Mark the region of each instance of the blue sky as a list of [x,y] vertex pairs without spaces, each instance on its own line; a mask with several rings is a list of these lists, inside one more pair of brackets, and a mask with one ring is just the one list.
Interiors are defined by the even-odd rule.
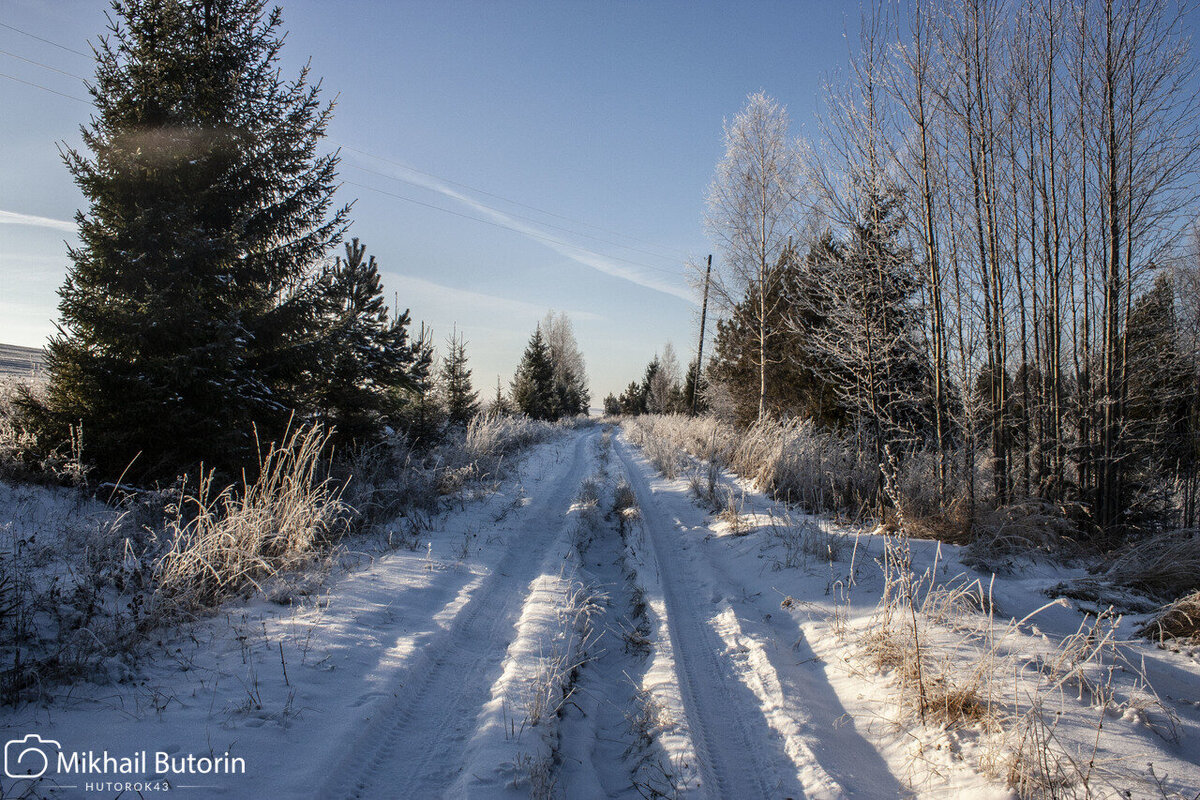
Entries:
[[[720,155],[722,119],[736,113],[748,93],[762,88],[789,107],[795,132],[815,135],[821,86],[846,61],[845,31],[857,28],[857,6],[818,2],[331,2],[284,0],[285,70],[292,74],[309,58],[328,98],[338,97],[328,145],[344,147],[339,201],[355,201],[351,235],[358,236],[380,263],[387,289],[442,341],[455,324],[466,336],[477,388],[492,393],[498,373],[507,384],[534,324],[551,308],[569,313],[589,367],[594,403],[629,382],[668,339],[683,356],[694,351],[699,302],[687,284],[683,263],[711,252],[701,224],[705,191]],[[75,144],[89,105],[47,91],[87,98],[78,79],[47,68],[90,77],[87,40],[103,31],[106,3],[99,0],[0,0],[0,74],[0,191],[0,342],[39,346],[53,330],[58,288],[65,274],[72,215],[84,202],[58,158],[57,143]]]

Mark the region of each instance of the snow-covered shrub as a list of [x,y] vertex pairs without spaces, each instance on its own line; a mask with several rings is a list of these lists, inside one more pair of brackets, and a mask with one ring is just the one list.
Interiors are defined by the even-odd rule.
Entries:
[[1140,635],[1159,641],[1167,639],[1178,639],[1187,642],[1200,643],[1200,591],[1195,591],[1178,599],[1164,608],[1149,622],[1139,630]]
[[407,512],[431,512],[437,509],[441,489],[436,460],[430,451],[413,449],[402,435],[394,435],[372,447],[355,450],[337,462],[331,475],[345,487],[340,498],[351,511],[355,529],[366,530],[377,524],[386,523]]
[[12,380],[0,380],[0,477],[12,476],[24,471],[24,463],[36,444],[36,438],[31,434],[21,429],[17,421],[16,396],[20,389],[21,384]]
[[629,733],[642,751],[631,785],[643,798],[676,798],[685,796],[687,787],[680,776],[684,771],[682,764],[671,764],[661,756],[654,757],[652,747],[662,732],[670,726],[670,716],[661,704],[649,690],[638,688],[633,699],[634,711],[626,716]]
[[82,427],[71,426],[69,440],[56,447],[47,447],[22,421],[21,403],[40,403],[45,393],[45,381],[30,378],[19,379],[0,379],[0,477],[30,482],[52,483],[77,487],[86,485],[86,468],[83,449],[84,440]]
[[[258,477],[234,486],[216,487],[211,473],[198,483],[182,477],[173,487],[152,491],[105,485],[91,498],[77,489],[0,480],[0,506],[7,510],[0,528],[0,702],[17,702],[52,691],[56,685],[82,679],[103,682],[128,678],[149,632],[252,590],[277,601],[313,591],[331,569],[339,540],[350,530],[386,532],[388,540],[415,546],[420,531],[446,502],[445,492],[464,496],[498,466],[500,457],[552,436],[564,426],[515,420],[492,425],[483,467],[462,432],[418,453],[399,435],[370,448],[331,458],[328,435],[319,428],[298,428],[280,445],[269,448],[254,472]],[[45,485],[45,472],[32,475]]]
[[745,504],[745,493],[728,486],[722,486],[718,493],[723,499],[719,509],[716,514],[716,519],[724,524],[728,532],[734,536],[745,536],[753,529],[747,518],[743,513]]
[[12,703],[45,695],[57,682],[84,679],[102,682],[124,678],[134,655],[131,648],[152,621],[153,576],[144,556],[155,538],[140,523],[154,517],[127,503],[122,509],[107,507],[72,488],[0,482],[0,507],[6,511],[0,522],[0,668],[0,702]]
[[831,563],[840,559],[850,540],[845,537],[831,533],[820,520],[808,517],[795,520],[788,516],[780,518],[772,515],[767,530],[770,542],[782,548],[783,556],[777,565],[783,568],[794,568],[805,566],[810,558],[815,558],[820,563]]
[[680,437],[677,432],[665,430],[676,422],[687,418],[679,417],[643,417],[634,417],[634,423],[628,428],[631,441],[640,447],[647,458],[665,477],[672,480],[677,477],[681,463],[681,446]]
[[1178,736],[1178,720],[1151,687],[1137,653],[1117,638],[1121,618],[1110,609],[1095,616],[1087,615],[1073,634],[1060,638],[1029,635],[1026,623],[1058,601],[1051,602],[1020,620],[998,621],[989,586],[964,576],[937,583],[937,564],[917,575],[914,571],[902,520],[901,535],[885,539],[883,595],[869,623],[849,630],[864,664],[881,674],[889,686],[889,721],[907,733],[919,748],[944,746],[948,731],[960,729],[977,738],[977,767],[1006,782],[1018,798],[1101,797],[1152,796],[1175,797],[1149,773],[1123,759],[1113,738],[1124,734],[1112,720],[1127,720],[1172,743]]
[[531,445],[546,441],[564,429],[576,427],[578,423],[573,419],[556,423],[534,420],[524,416],[496,415],[479,415],[474,418],[468,426],[463,446],[464,453],[474,460],[497,469],[503,458]]
[[595,476],[583,480],[581,485],[577,501],[581,506],[594,508],[598,503],[600,496],[600,488],[603,482]]
[[723,485],[720,481],[720,471],[719,462],[715,460],[709,460],[702,463],[702,469],[694,472],[689,481],[689,491],[697,499],[710,511],[715,512],[720,510],[722,503],[722,491]]
[[630,524],[640,516],[640,511],[635,492],[628,483],[622,480],[614,491],[613,501],[610,513],[619,520],[621,536],[624,536]]
[[1114,559],[1105,576],[1117,584],[1134,588],[1162,601],[1169,601],[1200,589],[1200,530],[1181,530],[1166,532],[1132,542]]
[[[784,420],[764,419],[741,431],[731,423],[712,416],[641,415],[621,421],[631,441],[640,446],[651,461],[670,478],[675,468],[670,458],[673,446],[698,459],[705,470],[692,475],[689,486],[694,495],[715,512],[724,507],[726,498],[717,490],[717,474],[725,466],[752,482],[754,488],[813,512],[832,511],[857,515],[876,507],[880,500],[880,468],[871,445],[820,428],[810,420],[790,419]],[[906,453],[893,464],[896,500],[901,504],[910,535],[958,543],[968,542],[972,524],[965,499],[967,491],[965,477],[951,473],[943,490],[937,480],[937,454],[926,449]],[[894,514],[888,521],[894,527]]]
[[525,725],[532,728],[541,724],[548,718],[557,714],[574,693],[575,673],[590,657],[589,652],[595,643],[595,620],[603,614],[604,595],[594,588],[577,581],[571,585],[564,604],[557,610],[559,632],[548,652],[541,655],[535,675],[526,688],[525,705]]
[[[959,463],[953,454],[941,454],[931,449],[909,450],[891,463],[895,497],[890,499],[899,503],[909,535],[915,538],[930,539],[961,545],[972,541],[973,523],[965,476],[959,470],[951,468]],[[895,524],[896,509],[893,505],[885,510],[885,522],[890,525]],[[944,458],[942,466],[946,473],[945,484],[938,481],[939,458]]]
[[600,502],[604,493],[605,481],[603,473],[597,472],[582,482],[573,510],[578,514],[572,534],[572,545],[581,558],[603,528],[603,512],[600,508]]
[[1083,514],[1079,508],[1036,498],[1030,498],[995,509],[989,509],[980,514],[972,527],[972,539],[964,552],[967,562],[994,570],[1005,569],[1013,558],[1039,553],[1067,557],[1080,552],[1079,523],[1075,520]]
[[[1154,691],[1145,674],[1145,666],[1116,635],[1122,618],[1108,610],[1095,617],[1086,617],[1077,630],[1047,652],[999,659],[997,668],[1009,673],[992,684],[1007,712],[1000,733],[990,742],[991,756],[985,764],[1001,775],[1020,798],[1153,796],[1167,798],[1193,796],[1170,791],[1170,783],[1157,779],[1152,766],[1147,773],[1112,751],[1110,738],[1122,732],[1109,719],[1128,720],[1169,742],[1178,743],[1179,720]],[[1074,700],[1089,718],[1072,733],[1064,723],[1064,700]],[[1003,688],[1022,672],[1026,675],[1007,691]]]
[[216,490],[209,475],[180,503],[165,535],[169,545],[156,564],[159,589],[161,596],[185,607],[209,607],[248,589],[261,590],[263,580],[278,573],[301,569],[326,556],[331,546],[353,526],[363,529],[407,515],[435,512],[443,496],[460,494],[469,482],[496,475],[504,458],[557,434],[564,427],[521,417],[483,416],[474,419],[464,434],[452,435],[433,449],[415,450],[400,434],[370,448],[356,451],[332,467],[324,461],[329,449],[329,433],[319,427],[298,428],[280,445],[271,449],[260,464],[256,481]]
[[393,434],[371,447],[359,449],[340,459],[332,473],[345,487],[341,499],[353,512],[357,529],[367,529],[378,523],[388,522],[401,515],[433,513],[441,507],[443,498],[460,496],[476,485],[487,485],[497,480],[506,461],[523,449],[551,438],[567,428],[579,425],[574,419],[553,423],[531,420],[522,416],[478,415],[463,429],[452,426],[435,447],[414,447],[403,434]]
[[686,451],[697,458],[729,467],[743,477],[751,480],[756,488],[782,500],[799,504],[810,510],[846,510],[857,512],[874,502],[878,488],[878,469],[866,452],[850,441],[820,429],[808,420],[763,420],[742,431],[712,417],[690,417],[682,415],[643,415],[625,420],[624,425],[632,441],[642,447],[656,464],[668,444]]
[[776,498],[799,504],[810,510],[845,510],[856,512],[874,503],[878,484],[878,468],[866,451],[834,434],[820,430],[809,420],[791,420],[777,421],[768,419],[756,423],[744,432],[729,462],[739,474],[752,480],[757,488]]

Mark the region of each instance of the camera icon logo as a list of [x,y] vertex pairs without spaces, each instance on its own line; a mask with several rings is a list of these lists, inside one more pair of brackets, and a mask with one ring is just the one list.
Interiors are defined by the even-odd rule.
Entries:
[[9,740],[5,745],[5,775],[10,778],[37,779],[46,773],[52,761],[61,749],[61,745],[57,740],[44,739],[37,734],[27,734],[24,738]]

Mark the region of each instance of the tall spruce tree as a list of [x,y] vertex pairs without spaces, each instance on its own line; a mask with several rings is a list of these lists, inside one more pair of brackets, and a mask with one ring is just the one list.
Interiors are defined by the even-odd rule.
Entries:
[[634,416],[646,413],[646,398],[641,386],[637,382],[631,381],[617,400],[621,415]]
[[531,418],[543,420],[557,419],[560,415],[555,381],[554,368],[550,350],[546,343],[539,325],[530,339],[512,384],[511,392],[513,402],[519,410]]
[[661,368],[661,363],[657,352],[645,368],[642,382],[639,387],[639,403],[640,409],[639,413],[649,413],[653,410],[651,407],[651,400],[654,383]]
[[330,213],[338,157],[316,153],[332,111],[304,70],[290,80],[280,74],[281,20],[279,9],[266,12],[263,0],[114,0],[110,32],[96,43],[96,77],[89,89],[97,109],[81,133],[88,156],[67,147],[63,157],[89,204],[76,215],[81,243],[70,251],[72,265],[61,289],[59,333],[48,348],[50,381],[40,420],[52,437],[64,437],[68,424],[83,423],[87,455],[104,475],[116,475],[140,453],[130,475],[166,478],[201,461],[235,469],[254,447],[254,423],[266,434],[280,430],[297,404],[296,390],[313,335],[321,291],[314,272],[344,230],[348,208]]
[[467,366],[466,343],[461,334],[453,333],[447,342],[447,352],[443,358],[440,371],[441,387],[448,420],[451,424],[466,425],[476,416],[480,407],[478,394],[471,386],[471,371]]
[[800,335],[805,345],[800,365],[812,365],[819,384],[833,388],[837,402],[860,432],[875,445],[877,458],[882,459],[885,445],[897,445],[897,453],[925,440],[930,436],[932,368],[921,342],[923,309],[919,301],[920,279],[910,247],[904,242],[903,232],[906,222],[903,191],[889,185],[865,193],[864,214],[845,232],[845,240],[835,245],[827,236],[813,246],[800,277],[789,327]]
[[708,410],[708,406],[706,397],[707,381],[704,371],[699,365],[697,360],[693,359],[688,366],[683,387],[683,400],[684,406],[691,414],[703,414]]
[[1182,520],[1170,519],[1179,485],[1164,479],[1165,475],[1189,473],[1196,455],[1196,433],[1191,413],[1196,401],[1195,373],[1183,353],[1175,303],[1175,289],[1168,275],[1160,273],[1152,289],[1135,301],[1129,316],[1127,339],[1129,386],[1125,414],[1128,421],[1123,443],[1127,468],[1122,505],[1136,519],[1177,525]]

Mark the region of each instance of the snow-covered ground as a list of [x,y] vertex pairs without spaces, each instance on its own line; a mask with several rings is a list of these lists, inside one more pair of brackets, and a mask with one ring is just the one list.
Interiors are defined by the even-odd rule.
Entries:
[[[37,782],[4,777],[0,796],[117,797],[126,783],[152,797],[165,778],[186,797],[623,797],[795,798],[1008,797],[1000,754],[1009,734],[979,722],[922,726],[897,714],[896,675],[871,665],[862,644],[880,621],[884,536],[797,515],[723,474],[718,480],[738,497],[738,514],[713,515],[690,493],[688,477],[667,481],[616,431],[595,425],[530,449],[516,474],[496,490],[433,519],[416,548],[353,553],[317,595],[285,605],[263,600],[228,606],[218,615],[154,643],[155,658],[109,684],[83,683],[58,693],[53,704],[7,708],[0,717],[7,741],[35,734],[69,752],[128,757],[148,753],[126,773],[47,775]],[[1054,727],[1045,743],[1091,763],[1087,787],[1097,794],[1125,789],[1140,797],[1190,797],[1200,790],[1200,670],[1195,655],[1137,643],[1117,646],[1125,661],[1109,664],[1104,705],[1069,680],[1039,700],[1053,706]],[[1050,601],[1043,591],[1074,574],[1064,568],[1033,565],[994,579],[965,565],[954,548],[913,541],[914,571],[932,570],[946,586],[979,580],[990,601],[922,626],[923,643],[955,670],[1008,654],[1041,653],[1044,664],[1091,609],[1063,602],[1018,622]],[[156,774],[160,751],[177,766],[214,764],[218,773]],[[1115,635],[1128,640],[1135,620],[1123,620]],[[1157,691],[1137,686],[1134,666]],[[1013,674],[1018,691],[1036,681]],[[1084,794],[1078,781],[1059,795]]]

